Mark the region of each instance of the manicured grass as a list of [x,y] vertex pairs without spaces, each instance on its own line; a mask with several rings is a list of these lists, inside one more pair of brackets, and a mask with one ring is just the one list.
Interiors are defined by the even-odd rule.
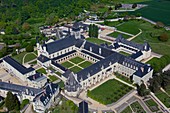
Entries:
[[57,77],[53,75],[50,75],[48,76],[51,82],[53,82],[59,79]]
[[130,54],[122,51],[119,52],[119,53],[125,56],[130,56]]
[[120,32],[114,32],[108,35],[109,36],[116,38],[117,38],[119,34],[120,34],[126,39],[130,38],[132,36],[129,36],[124,34],[118,33]]
[[99,45],[104,43],[111,44],[111,43],[97,38],[86,38],[87,41],[94,43]]
[[70,60],[70,61],[74,63],[75,64],[77,64],[83,61],[84,61],[84,59],[79,57],[76,57]]
[[60,81],[58,84],[60,87],[61,88],[63,89],[64,87],[65,86],[63,81]]
[[150,99],[144,102],[146,103],[146,104],[152,112],[155,112],[159,110],[159,109],[157,104],[154,100]]
[[125,77],[125,76],[118,73],[115,73],[116,77],[130,84],[134,83],[131,81],[130,82],[130,78]]
[[132,103],[131,106],[132,108],[135,113],[147,113],[145,111],[139,103],[140,102],[135,101],[137,102]]
[[18,62],[22,64],[22,62],[24,55],[28,52],[24,52],[20,53],[17,55],[11,57],[13,58]]
[[72,67],[74,64],[71,63],[67,61],[61,64],[61,65],[67,68]]
[[55,72],[55,73],[60,76],[63,75],[59,72]]
[[81,67],[84,68],[90,67],[88,66],[92,65],[92,63],[88,61],[86,61],[78,65]]
[[62,104],[61,105],[57,105],[54,109],[53,111],[52,109],[52,113],[78,113],[78,108],[72,101],[68,100],[63,97],[62,100]]
[[43,68],[39,68],[41,69],[36,70],[36,72],[40,73],[47,74],[46,70]]
[[161,91],[160,91],[156,93],[156,95],[159,99],[165,106],[169,108],[170,106],[170,97],[168,95]]
[[105,25],[104,22],[100,23],[97,24],[99,24],[108,26],[112,27],[116,27],[118,25],[123,24],[121,22],[117,21],[112,22],[108,21],[107,21]]
[[20,107],[20,109],[23,109],[28,103],[29,105],[30,100],[29,102],[29,99],[24,99],[21,104]]
[[89,90],[87,95],[91,98],[105,105],[110,104],[117,101],[127,93],[131,90],[132,90],[132,88],[116,80],[112,79],[113,80],[109,80],[96,88],[94,90],[90,91]]
[[125,108],[121,113],[132,113],[132,111],[129,106]]
[[74,72],[75,73],[76,73],[82,70],[82,69],[77,66],[75,66],[69,69]]
[[24,61],[24,63],[28,62],[37,58],[37,56],[32,53],[30,53],[26,55]]
[[35,61],[28,63],[30,64],[37,64],[37,60]]

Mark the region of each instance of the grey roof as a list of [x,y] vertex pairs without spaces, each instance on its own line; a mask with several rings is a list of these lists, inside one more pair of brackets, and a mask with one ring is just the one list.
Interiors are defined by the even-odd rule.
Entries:
[[47,79],[47,77],[40,73],[37,73],[33,75],[28,77],[28,78],[30,81],[34,81],[38,82],[42,80]]
[[76,40],[74,36],[68,36],[68,37],[61,39],[55,41],[47,44],[44,44],[43,47],[45,46],[47,50],[48,53],[51,54],[57,52],[55,51],[60,51],[61,50],[69,47],[74,45]]
[[44,89],[40,94],[35,97],[33,101],[35,101],[33,102],[37,101],[39,98],[40,100],[43,104],[45,106],[49,103],[53,95],[55,94],[59,87],[58,88],[58,84],[57,84],[50,83],[46,85]]
[[144,65],[143,67],[138,68],[138,70],[133,74],[141,78],[146,74],[153,70],[153,68],[152,67],[148,65]]
[[49,58],[41,54],[37,59],[38,60],[43,63],[44,63],[50,60]]
[[130,56],[131,58],[135,59],[144,54],[140,51],[139,51],[135,53]]
[[125,56],[122,55],[118,53],[114,52],[113,53],[113,54],[104,59],[103,59],[92,65],[84,69],[77,73],[77,77],[78,81],[81,81],[81,79],[84,80],[88,78],[88,76],[92,76],[97,73],[106,68],[110,65],[116,63],[116,62],[124,60]]
[[43,90],[36,88],[35,88],[24,86],[19,85],[15,84],[8,83],[4,82],[0,82],[0,89],[7,90],[8,91],[15,92],[20,94],[23,93],[27,95],[35,96],[36,95]]
[[124,38],[123,37],[122,35],[118,35],[118,37],[116,39],[116,43],[121,43],[131,46],[140,50],[143,50],[148,51],[150,49],[150,45],[148,43],[140,44],[135,43],[131,41],[129,41]]
[[20,72],[20,73],[24,74],[28,73],[32,71],[34,71],[34,69],[32,67],[28,68],[24,67],[23,65],[19,63],[15,60],[9,56],[8,56],[3,59],[3,60],[9,64],[14,68]]
[[85,101],[83,101],[79,103],[79,113],[88,113],[88,103]]
[[79,89],[77,88],[80,88],[80,85],[76,79],[74,74],[72,71],[70,74],[69,72],[68,78],[65,85],[65,89],[69,92],[75,92]]

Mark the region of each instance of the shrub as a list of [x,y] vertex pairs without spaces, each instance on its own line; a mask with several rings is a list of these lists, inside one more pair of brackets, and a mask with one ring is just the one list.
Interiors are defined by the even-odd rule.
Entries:
[[157,28],[161,28],[165,26],[162,22],[157,22],[155,26]]
[[28,103],[29,105],[29,99],[24,99],[21,104],[20,107],[22,110]]
[[168,34],[164,33],[159,36],[159,40],[164,42],[168,41],[168,38],[169,40]]

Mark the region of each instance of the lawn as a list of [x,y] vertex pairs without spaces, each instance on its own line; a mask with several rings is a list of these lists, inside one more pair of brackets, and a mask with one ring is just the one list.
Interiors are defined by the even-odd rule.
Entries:
[[131,81],[130,82],[130,78],[125,77],[125,76],[118,73],[115,73],[116,77],[130,84],[134,83]]
[[89,90],[87,95],[91,98],[105,105],[113,103],[117,101],[131,90],[132,90],[132,88],[116,80],[112,79],[113,80],[109,80],[96,88],[94,90],[90,91]]
[[99,23],[98,24],[109,26],[112,27],[115,27],[123,23],[120,23],[122,22],[116,21],[112,22],[108,21],[107,22],[103,23],[105,22]]
[[135,113],[147,113],[145,111],[139,103],[140,102],[135,101],[137,102],[135,102],[130,105]]
[[25,56],[24,63],[28,62],[37,58],[37,56],[35,54],[31,53],[30,53]]
[[81,67],[84,68],[90,67],[88,66],[92,65],[92,63],[88,61],[86,61],[78,65]]
[[87,41],[100,45],[101,44],[106,43],[110,45],[111,43],[97,38],[86,38]]
[[18,62],[22,64],[22,62],[24,55],[28,52],[24,52],[20,53],[17,55],[11,57],[13,58]]
[[72,101],[68,100],[63,97],[62,98],[62,104],[61,105],[57,105],[52,111],[52,113],[78,113],[78,108]]
[[170,9],[169,4],[170,6],[170,1],[168,0],[151,0],[147,2],[143,2],[143,3],[148,5],[148,6],[134,12],[131,13],[135,14],[139,13],[142,14],[143,17],[150,19],[156,22],[159,21],[160,21],[164,23],[168,26],[170,26]]
[[170,106],[170,97],[168,95],[161,91],[159,91],[155,94],[164,105],[169,108]]
[[120,34],[126,39],[130,38],[132,36],[129,36],[124,34],[118,33],[120,32],[114,32],[108,35],[109,36],[116,38],[117,38],[119,34]]
[[32,65],[37,64],[37,60],[35,61],[28,63]]
[[77,64],[83,61],[84,61],[84,59],[79,57],[76,57],[70,60],[70,61],[75,64]]
[[82,69],[77,66],[73,66],[75,67],[70,68],[71,71],[75,73],[76,73],[82,70]]
[[119,53],[125,56],[130,56],[131,54],[121,51]]
[[67,68],[72,67],[74,64],[71,63],[67,61],[61,64],[61,65]]
[[57,71],[58,72],[54,72],[58,75],[61,76],[62,74],[61,73]]
[[129,106],[125,108],[121,113],[132,113],[132,111]]
[[157,53],[165,55],[165,54],[170,55],[169,48],[170,50],[170,40],[169,40],[166,42],[162,42],[157,38],[163,33],[167,33],[169,37],[170,35],[170,31],[166,31],[166,30],[162,28],[158,29],[155,28],[154,25],[153,25],[148,22],[141,20],[130,20],[132,21],[128,21],[121,25],[117,27],[117,29],[128,33],[135,34],[139,33],[139,29],[143,30],[142,31],[142,33],[138,36],[132,40],[133,42],[140,43],[148,42],[150,45],[152,49],[152,51],[156,52]]
[[146,103],[146,104],[152,112],[155,112],[159,110],[159,109],[157,104],[154,100],[150,99],[144,102]]
[[41,69],[36,70],[36,72],[40,73],[47,74],[46,70],[43,68],[39,68]]
[[49,78],[51,82],[53,82],[59,79],[55,76],[53,75],[48,75]]

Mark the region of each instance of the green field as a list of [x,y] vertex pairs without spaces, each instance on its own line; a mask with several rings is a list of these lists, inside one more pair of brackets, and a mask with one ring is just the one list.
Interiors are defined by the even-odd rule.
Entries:
[[35,54],[31,53],[30,53],[25,56],[24,63],[28,62],[37,58],[37,56]]
[[92,63],[88,61],[86,61],[78,65],[81,67],[84,68],[90,67],[88,66],[92,65]]
[[119,34],[120,34],[126,39],[130,38],[132,36],[129,36],[124,34],[118,33],[120,32],[114,32],[108,35],[109,36],[116,38],[117,38]]
[[91,98],[105,105],[110,104],[117,101],[131,90],[132,90],[132,88],[116,80],[112,79],[113,80],[109,80],[96,88],[94,90],[90,91],[89,90],[87,95]]
[[149,109],[153,112],[155,112],[159,110],[157,103],[151,99],[150,99],[146,101],[145,102]]
[[82,69],[77,66],[75,66],[69,69],[74,72],[75,73],[76,73],[82,70]]
[[25,54],[27,54],[27,52],[24,52],[20,53],[17,55],[11,57],[13,58],[18,62],[22,64],[22,61]]
[[53,82],[59,79],[55,76],[53,75],[48,75],[49,78],[51,82]]
[[130,56],[131,54],[121,51],[119,53],[125,56]]
[[147,113],[145,111],[139,103],[140,102],[135,101],[137,102],[132,103],[131,106],[132,108],[135,113]]
[[169,40],[166,42],[162,42],[157,38],[163,33],[167,33],[170,37],[170,31],[166,31],[165,29],[161,28],[162,29],[157,29],[151,24],[145,21],[141,20],[130,20],[132,21],[128,21],[121,25],[122,26],[117,27],[119,31],[120,30],[128,33],[135,34],[137,34],[139,31],[140,28],[142,30],[142,34],[141,34],[137,37],[132,40],[133,41],[139,43],[144,43],[146,41],[149,43],[152,49],[152,51],[154,51],[155,52],[163,55],[168,54],[170,55],[169,48],[170,50],[170,40]]
[[40,73],[47,74],[46,70],[43,68],[39,68],[41,69],[36,70],[36,72]]
[[168,95],[161,91],[160,91],[155,94],[164,105],[169,108],[170,106],[170,97]]
[[129,106],[125,108],[121,113],[132,113],[132,111]]
[[156,22],[159,21],[163,22],[164,23],[168,26],[170,26],[170,14],[169,16],[170,12],[170,6],[169,8],[170,4],[170,1],[168,0],[150,0],[152,1],[144,2],[143,3],[148,5],[148,7],[145,7],[141,9],[134,12],[133,14],[141,13],[143,17],[147,18]]
[[61,65],[67,68],[71,67],[75,64],[73,64],[67,61],[65,63],[64,61]]
[[99,45],[104,43],[111,44],[111,43],[97,38],[86,38],[87,41],[94,43]]
[[76,57],[70,60],[70,61],[75,64],[77,64],[83,61],[84,61],[84,59],[79,57]]

